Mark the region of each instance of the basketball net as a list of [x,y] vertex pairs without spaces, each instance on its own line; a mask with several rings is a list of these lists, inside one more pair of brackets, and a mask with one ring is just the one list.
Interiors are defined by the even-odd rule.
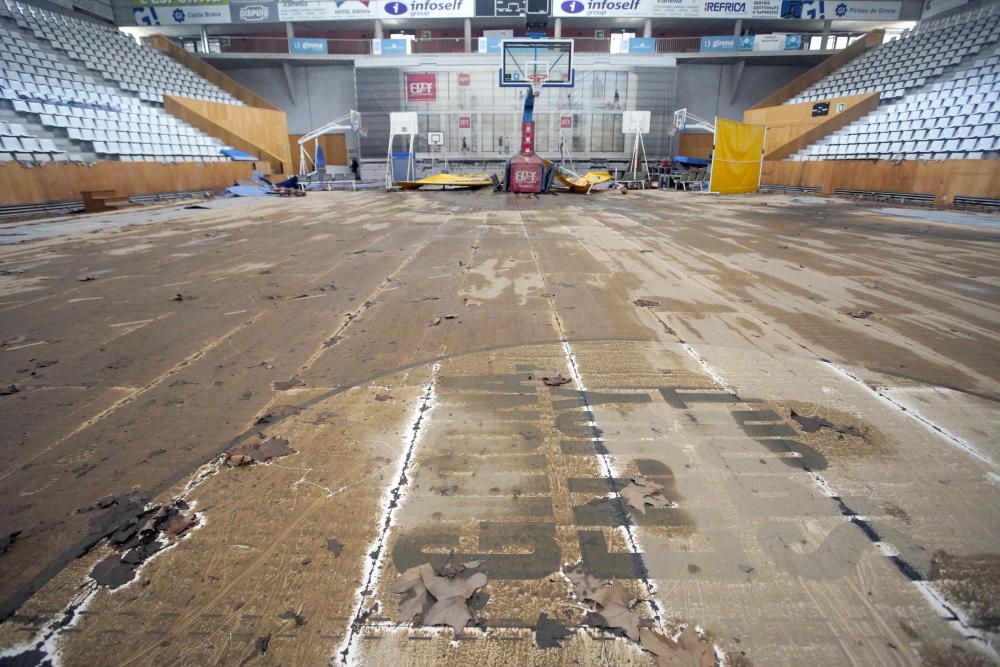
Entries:
[[531,84],[534,97],[540,96],[543,85],[548,80],[551,67],[550,63],[546,61],[536,60],[525,63],[527,67],[532,73],[525,76]]
[[534,74],[528,75],[528,80],[530,81],[533,94],[536,97],[540,96],[544,83],[549,78],[547,73],[545,74]]

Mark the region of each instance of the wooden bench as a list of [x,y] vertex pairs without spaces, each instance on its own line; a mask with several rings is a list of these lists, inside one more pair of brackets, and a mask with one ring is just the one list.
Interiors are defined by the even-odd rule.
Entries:
[[115,210],[132,205],[128,198],[118,196],[114,190],[89,190],[87,191],[81,191],[81,195],[85,211],[89,213],[102,212]]

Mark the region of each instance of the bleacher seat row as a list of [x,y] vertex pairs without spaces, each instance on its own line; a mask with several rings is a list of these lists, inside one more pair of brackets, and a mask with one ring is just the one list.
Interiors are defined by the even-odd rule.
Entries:
[[995,4],[991,6],[925,25],[871,50],[819,81],[786,103],[812,102],[869,92],[880,92],[880,105],[876,110],[801,150],[788,159],[799,161],[842,159],[981,159],[995,156],[1000,150],[1000,18]]
[[224,161],[222,143],[163,111],[163,95],[170,94],[238,105],[238,100],[168,57],[138,43],[110,27],[53,13],[22,3],[0,0],[0,118],[5,119],[0,161],[14,160],[26,162],[115,160],[136,161]]
[[131,38],[112,27],[46,11],[27,4],[5,0],[0,6],[0,15],[14,20],[17,26],[68,55],[70,59],[83,63],[88,69],[102,74],[104,78],[115,83],[123,90],[136,93],[145,101],[162,104],[162,96],[168,94],[233,104],[242,104],[239,100],[186,68],[168,56],[137,43]]

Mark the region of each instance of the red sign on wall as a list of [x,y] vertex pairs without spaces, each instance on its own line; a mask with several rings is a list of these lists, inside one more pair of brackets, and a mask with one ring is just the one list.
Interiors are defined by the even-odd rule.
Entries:
[[436,73],[405,73],[406,97],[407,101],[436,101]]
[[521,154],[531,156],[534,152],[535,135],[534,132],[535,127],[533,122],[522,122],[522,131]]
[[472,121],[472,117],[467,115],[458,117],[458,123],[459,129],[471,129]]
[[470,86],[471,82],[471,77],[469,73],[458,73],[458,85],[461,87],[466,87]]
[[573,116],[560,116],[560,128],[565,129],[573,129]]

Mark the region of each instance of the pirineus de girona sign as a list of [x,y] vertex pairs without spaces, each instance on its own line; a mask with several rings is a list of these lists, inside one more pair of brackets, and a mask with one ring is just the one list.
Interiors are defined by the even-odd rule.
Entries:
[[615,17],[726,18],[750,18],[773,19],[790,18],[829,19],[898,19],[901,3],[894,0],[677,0],[552,0],[553,15],[559,17]]
[[406,100],[410,102],[419,102],[436,101],[436,73],[405,73],[405,78]]

